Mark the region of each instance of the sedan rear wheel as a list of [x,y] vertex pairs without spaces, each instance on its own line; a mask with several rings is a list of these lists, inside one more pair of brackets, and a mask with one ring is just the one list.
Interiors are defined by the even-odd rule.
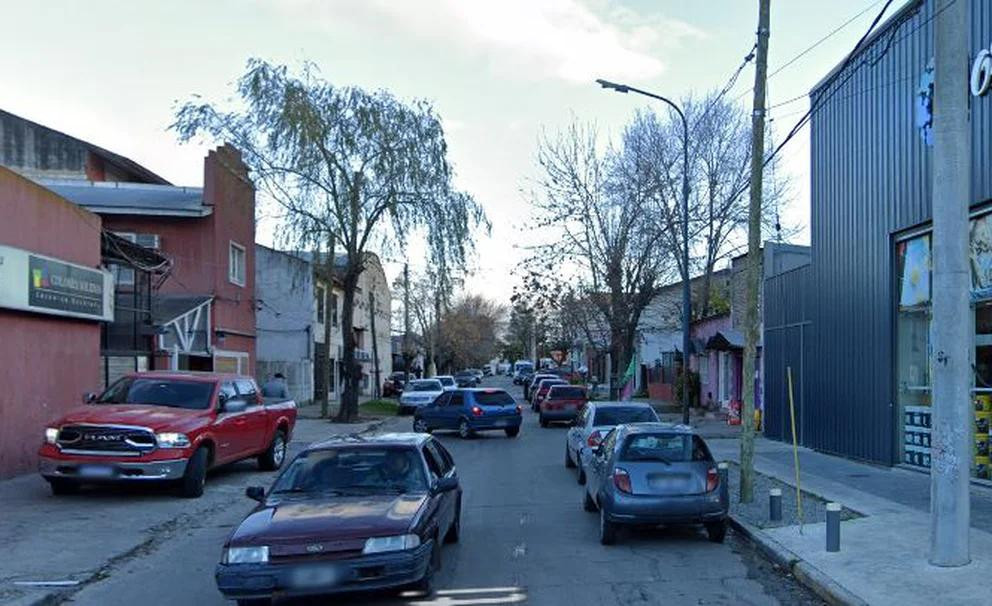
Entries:
[[508,438],[514,438],[518,436],[520,431],[520,427],[515,427],[511,428],[506,428],[505,433]]
[[539,418],[539,422],[541,427],[546,429],[549,425],[549,421],[548,420],[544,418],[543,413]]
[[604,508],[600,506],[600,542],[604,545],[613,545],[616,541],[617,529],[616,524],[608,520],[606,512]]
[[414,431],[418,433],[430,433],[430,429],[425,420],[421,418],[415,418],[413,425]]
[[474,433],[466,420],[462,419],[459,426],[459,436],[463,439],[468,439],[473,437]]

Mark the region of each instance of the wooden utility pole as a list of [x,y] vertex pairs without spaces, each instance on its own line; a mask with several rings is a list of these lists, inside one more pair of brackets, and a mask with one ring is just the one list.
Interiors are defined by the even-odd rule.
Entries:
[[374,295],[375,282],[373,280],[369,289],[369,306],[371,335],[374,375],[373,396],[379,399],[381,386],[380,367],[378,355],[377,337],[375,320],[376,316],[375,298]]
[[413,357],[410,339],[410,323],[411,319],[410,312],[410,285],[409,268],[408,263],[404,263],[404,331],[402,343],[402,355],[404,362],[404,383],[409,379],[410,367]]
[[752,117],[752,149],[748,225],[747,288],[744,314],[746,334],[742,376],[743,390],[742,430],[740,460],[740,502],[749,504],[753,499],[753,465],[755,430],[754,422],[757,343],[759,337],[758,296],[760,278],[762,181],[764,161],[764,137],[768,48],[769,44],[770,0],[759,0],[759,18],[757,34],[756,68]]

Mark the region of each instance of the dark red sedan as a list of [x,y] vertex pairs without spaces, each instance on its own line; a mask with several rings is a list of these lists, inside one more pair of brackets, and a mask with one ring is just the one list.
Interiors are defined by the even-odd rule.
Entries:
[[413,589],[430,595],[434,574],[441,566],[441,544],[458,541],[460,529],[461,492],[452,456],[432,436],[420,434],[385,434],[367,437],[344,437],[313,445],[295,458],[266,493],[262,487],[250,487],[246,494],[260,503],[229,536],[215,575],[220,593],[242,605],[268,604],[273,597],[328,594],[389,589]]

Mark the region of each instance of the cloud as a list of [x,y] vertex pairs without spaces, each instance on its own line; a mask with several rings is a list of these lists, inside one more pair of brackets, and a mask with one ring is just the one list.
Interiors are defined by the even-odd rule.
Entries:
[[661,57],[666,51],[678,46],[687,38],[698,38],[704,35],[689,24],[660,15],[644,15],[627,8],[591,0],[394,0],[337,1],[297,0],[289,5],[294,12],[332,19],[338,25],[345,21],[382,30],[387,23],[390,29],[455,47],[460,51],[481,56],[491,69],[524,78],[536,79],[551,77],[570,82],[586,82],[600,76],[636,80],[650,79],[662,73],[666,67]]

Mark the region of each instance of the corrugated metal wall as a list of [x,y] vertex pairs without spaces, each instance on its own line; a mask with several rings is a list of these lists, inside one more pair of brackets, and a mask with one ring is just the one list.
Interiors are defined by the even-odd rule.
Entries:
[[[813,114],[811,130],[811,229],[813,258],[811,278],[813,331],[807,364],[807,400],[804,413],[804,444],[820,450],[883,463],[894,463],[895,416],[893,390],[893,284],[892,255],[894,234],[930,220],[931,150],[923,141],[915,121],[920,80],[933,54],[933,4],[929,1],[908,5],[838,77],[811,93],[814,105],[822,96],[824,105]],[[992,198],[992,175],[988,175],[992,138],[985,136],[992,126],[992,95],[973,99],[974,149],[974,204]],[[991,9],[987,0],[973,0],[972,53],[992,42]]]
[[797,435],[801,442],[806,433],[805,420],[805,404],[808,395],[805,378],[810,348],[812,344],[812,328],[810,320],[810,302],[812,269],[809,264],[766,279],[764,283],[763,333],[764,395],[764,434],[768,437],[785,441],[792,441],[787,371],[791,368],[793,381],[793,398],[795,409]]

